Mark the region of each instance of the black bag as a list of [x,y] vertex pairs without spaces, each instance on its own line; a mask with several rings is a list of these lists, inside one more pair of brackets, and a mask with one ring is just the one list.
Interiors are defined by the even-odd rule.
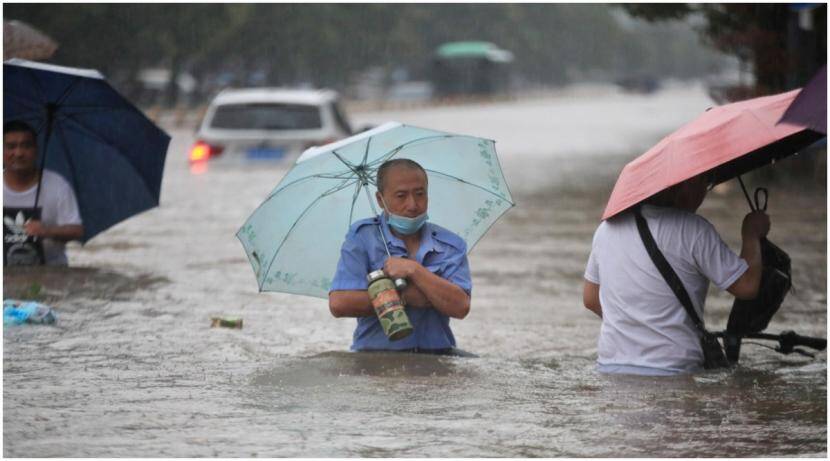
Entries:
[[720,343],[715,335],[705,329],[701,320],[695,311],[684,285],[658,248],[638,205],[634,210],[638,230],[649,255],[666,281],[681,303],[694,323],[701,333],[701,346],[704,357],[703,369],[711,369],[729,367],[730,363],[727,359]]
[[[750,334],[759,333],[766,329],[771,319],[777,312],[787,294],[792,289],[791,268],[791,260],[788,254],[765,238],[760,240],[762,263],[762,274],[757,298],[750,300],[735,300],[729,318],[724,336],[724,341],[727,357],[732,363],[739,360],[741,341],[742,337]],[[739,176],[739,181],[749,204],[750,209],[766,211],[768,194],[766,188],[756,188],[754,196],[754,204],[750,198],[743,182]]]
[[704,358],[703,368],[709,370],[709,369],[726,368],[733,364],[729,361],[726,356],[723,348],[715,335],[704,329],[702,330],[701,345]]
[[761,246],[762,262],[763,266],[758,295],[754,300],[735,300],[729,318],[727,326],[727,332],[737,336],[744,336],[751,333],[758,333],[766,329],[771,319],[775,315],[792,286],[791,275],[791,260],[787,253],[766,239],[761,239]]

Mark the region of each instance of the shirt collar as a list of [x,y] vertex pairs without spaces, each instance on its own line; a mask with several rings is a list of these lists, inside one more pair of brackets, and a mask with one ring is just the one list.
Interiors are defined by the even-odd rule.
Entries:
[[[437,234],[438,229],[428,221],[423,226],[421,230],[421,240],[418,252],[420,254],[425,255],[432,251],[439,252],[443,252],[443,246],[434,239]],[[406,252],[407,250],[404,241],[393,234],[387,221],[385,213],[381,212],[379,216],[382,231],[390,247],[394,246]]]

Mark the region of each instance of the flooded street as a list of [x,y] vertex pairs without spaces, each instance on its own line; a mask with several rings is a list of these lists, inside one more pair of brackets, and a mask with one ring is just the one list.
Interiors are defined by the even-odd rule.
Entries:
[[[516,204],[483,238],[470,254],[474,293],[469,317],[451,322],[459,346],[478,358],[348,353],[355,319],[333,319],[324,300],[278,293],[261,293],[235,231],[287,172],[287,165],[229,165],[191,173],[185,157],[194,137],[191,129],[172,129],[160,207],[128,220],[68,253],[72,268],[4,272],[4,297],[18,297],[39,283],[43,300],[55,308],[59,321],[53,326],[4,327],[3,356],[3,456],[14,457],[775,457],[827,455],[827,357],[824,351],[812,359],[746,343],[737,369],[670,378],[603,376],[594,371],[600,320],[582,306],[582,277],[594,230],[621,167],[661,138],[713,104],[701,86],[671,87],[650,96],[623,94],[612,88],[585,86],[540,98],[497,103],[350,114],[353,127],[391,120],[494,139]],[[770,185],[771,240],[791,254],[795,289],[766,331],[794,330],[803,335],[826,336],[826,188],[819,180]],[[741,218],[749,209],[736,183],[713,190],[699,212],[713,223],[730,247],[739,251]],[[732,298],[713,289],[707,301],[706,324],[716,331],[725,327]],[[210,328],[211,316],[242,316],[242,330]]]

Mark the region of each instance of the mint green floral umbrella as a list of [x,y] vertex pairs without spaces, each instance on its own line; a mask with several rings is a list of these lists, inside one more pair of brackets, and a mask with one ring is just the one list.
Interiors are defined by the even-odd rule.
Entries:
[[376,170],[385,160],[406,157],[419,163],[428,174],[429,221],[451,230],[465,239],[469,251],[502,214],[514,205],[497,157],[494,141],[389,122],[374,129],[331,144],[307,150],[236,234],[247,254],[255,273],[260,291],[275,291],[326,298],[340,255],[340,249],[351,223],[375,215]]

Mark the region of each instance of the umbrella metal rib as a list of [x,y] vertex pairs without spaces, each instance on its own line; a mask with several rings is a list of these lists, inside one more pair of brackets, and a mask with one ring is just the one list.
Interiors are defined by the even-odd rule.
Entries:
[[[371,174],[374,170],[368,166],[366,162],[368,158],[369,149],[372,138],[370,137],[367,141],[366,146],[361,164],[353,167],[352,165],[334,150],[332,152],[340,161],[344,163],[357,175],[358,179],[356,189],[352,199],[348,225],[350,226],[352,222],[355,204],[360,190],[363,189],[366,194],[367,200],[375,216],[379,213],[373,203],[367,187],[369,183],[376,184],[376,181],[372,181]],[[387,242],[379,224],[377,227],[379,233],[388,257],[391,257]]]
[[347,160],[342,157],[336,150],[332,150],[332,154],[349,168],[353,171],[355,170],[355,165],[354,165]]
[[311,175],[304,178],[310,178],[333,179],[339,179],[354,178],[354,172],[350,170],[335,174],[325,173]]
[[[30,106],[39,109],[47,108],[50,104],[56,108],[61,108],[65,101],[81,81],[82,77],[76,77],[64,90],[54,103],[49,101],[43,97],[41,99],[41,104],[38,106]],[[32,68],[26,68],[26,72],[30,74],[31,81],[33,81],[39,90],[38,95],[44,95],[48,94],[45,90],[41,83],[37,73]],[[9,95],[18,99],[23,99],[11,92]]]
[[[67,86],[61,95],[57,99],[53,104],[56,106],[61,106],[61,105],[80,82],[83,77],[75,77],[71,84],[67,85]],[[28,67],[27,70],[31,75],[32,80],[36,83],[40,92],[39,94],[45,95],[48,94],[43,87],[34,70]],[[44,106],[50,104],[50,101],[44,100],[43,103]]]
[[257,209],[258,209],[276,195],[289,187],[301,182],[317,178],[328,179],[349,179],[353,177],[349,175],[351,172],[346,170],[345,172],[336,174],[313,174],[298,178],[286,184],[271,192]]
[[63,94],[55,101],[54,106],[58,107],[62,106],[65,101],[78,85],[81,81],[81,77],[76,77],[69,86],[68,85]]
[[[342,179],[351,172],[371,184],[376,184],[370,174],[378,169],[371,167],[389,159],[402,149],[413,143],[426,140],[431,141],[456,136],[450,135],[443,135],[438,136],[421,138],[407,142],[391,150],[372,162],[355,165],[347,160],[341,155],[335,151],[331,152],[350,170],[339,173],[327,173],[313,174],[299,178],[273,191],[265,200],[261,206],[276,194],[297,183],[304,180],[316,178],[333,179]],[[365,151],[364,156],[369,155]]]
[[357,177],[364,184],[368,184],[369,180],[368,173],[365,162],[365,158],[368,153],[368,142],[367,144],[367,150],[364,154],[364,158],[363,162],[359,165],[355,165],[350,162],[344,158],[338,153],[334,150],[332,150],[332,154],[339,160],[347,166]]
[[474,187],[486,192],[510,203],[513,205],[513,202],[502,196],[488,189],[481,186],[462,179],[455,176],[449,175],[444,173],[429,169],[424,170],[436,175],[448,178],[460,182],[469,186]]
[[365,147],[363,158],[360,164],[366,166],[366,162],[368,158],[368,156],[370,144],[373,138],[369,137],[367,140],[366,145],[366,149]]
[[[292,232],[314,206],[327,196],[336,193],[352,184],[347,180],[337,186],[336,186],[321,194],[306,207],[288,230],[275,251],[273,256],[269,262],[268,267],[264,273],[266,276],[270,271],[270,269],[277,257],[282,247],[288,239]],[[260,291],[263,285],[260,282]]]
[[369,167],[380,164],[390,159],[405,148],[419,142],[432,142],[455,137],[461,137],[463,136],[449,135],[438,135],[434,136],[429,136],[408,141],[379,156],[379,157],[365,165]]
[[[351,223],[354,206],[359,190],[369,182],[373,182],[369,173],[374,170],[369,166],[380,164],[390,159],[400,152],[406,147],[418,142],[429,142],[455,137],[455,135],[440,135],[415,139],[400,145],[367,164],[366,161],[368,156],[370,137],[367,141],[367,144],[361,165],[355,166],[349,162],[334,150],[332,152],[337,158],[354,172],[362,181],[362,183],[358,183],[352,203],[352,209],[350,213],[349,225]],[[479,189],[508,202],[511,206],[515,205],[512,201],[490,190],[457,177],[444,173],[429,169],[424,170],[437,175],[452,179],[459,182]],[[378,225],[378,230],[388,256],[391,257],[387,242],[380,226]],[[369,194],[368,189],[365,188],[367,199],[374,214],[378,214],[377,210]]]
[[357,198],[360,194],[360,190],[362,189],[363,185],[360,181],[355,182],[356,186],[352,197],[352,201],[350,211],[348,225],[350,226],[352,222],[353,218],[354,208]]

